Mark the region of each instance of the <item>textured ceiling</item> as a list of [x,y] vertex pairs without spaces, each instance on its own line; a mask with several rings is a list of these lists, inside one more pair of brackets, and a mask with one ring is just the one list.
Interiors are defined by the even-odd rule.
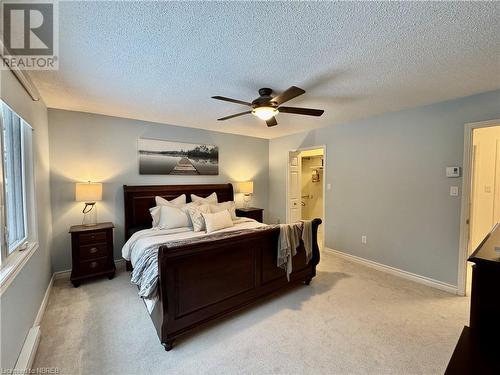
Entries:
[[[270,138],[401,109],[455,98],[500,88],[500,3],[456,2],[383,2],[257,2],[60,2],[60,70],[53,72],[32,72],[31,76],[49,107],[89,112]],[[326,109],[321,118],[284,114],[277,115],[279,126],[267,128],[264,122],[250,115],[223,122],[215,121],[218,117],[242,111],[247,107],[209,99],[215,94],[249,101],[255,98],[260,87],[270,87],[279,92],[292,85],[302,87],[308,92],[286,105]]]

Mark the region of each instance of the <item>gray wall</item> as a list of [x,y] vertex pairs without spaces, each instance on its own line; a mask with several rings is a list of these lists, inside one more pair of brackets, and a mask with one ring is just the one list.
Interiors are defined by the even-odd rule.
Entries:
[[[52,264],[55,271],[71,269],[70,237],[68,231],[70,225],[81,224],[83,204],[74,201],[74,182],[90,180],[103,182],[103,201],[97,203],[98,211],[98,221],[113,221],[116,227],[115,234],[115,258],[120,258],[124,235],[123,189],[121,185],[222,183],[249,180],[254,180],[254,198],[251,204],[267,210],[268,200],[268,140],[209,131],[78,112],[49,109],[50,158],[51,166],[51,193],[53,216],[53,237]],[[146,176],[138,174],[137,140],[141,137],[183,142],[215,144],[219,146],[219,176]],[[237,204],[242,197],[236,195]]]
[[49,187],[49,152],[47,116],[47,110],[43,101],[33,102],[15,78],[10,71],[0,70],[1,84],[0,95],[2,99],[34,128],[33,141],[35,164],[35,182],[39,247],[2,295],[0,300],[1,310],[1,368],[12,368],[15,364],[27,334],[33,323],[47,287],[51,276],[50,259],[51,227],[51,213]]
[[[464,123],[500,118],[500,90],[460,99],[387,114],[359,122],[344,124],[271,140],[269,146],[269,163],[270,179],[268,219],[272,222],[286,219],[286,167],[288,150],[317,145],[327,144],[327,157],[326,182],[332,184],[332,190],[326,192],[326,223],[325,232],[326,246],[331,248],[457,286],[459,239],[460,197],[449,197],[449,189],[453,184],[461,187],[462,179],[449,179],[445,177],[445,166],[462,166],[463,153]],[[361,244],[361,234],[368,235],[367,245]]]

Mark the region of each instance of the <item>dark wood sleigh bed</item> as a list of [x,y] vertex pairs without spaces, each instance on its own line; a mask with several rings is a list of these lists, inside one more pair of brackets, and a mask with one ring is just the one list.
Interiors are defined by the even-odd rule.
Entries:
[[[160,247],[158,257],[159,276],[158,287],[158,301],[150,314],[161,342],[167,351],[171,349],[175,339],[215,319],[225,316],[263,299],[274,293],[299,284],[308,284],[316,274],[316,266],[319,262],[320,256],[317,240],[317,230],[321,223],[321,219],[313,219],[313,252],[311,261],[306,265],[305,252],[302,242],[293,261],[293,270],[288,283],[285,271],[277,267],[277,246],[279,235],[279,227],[214,241],[173,247],[164,246]],[[138,230],[152,227],[149,209],[155,205],[154,196],[160,196],[169,200],[186,193],[188,203],[192,194],[205,197],[216,191],[219,202],[233,200],[233,188],[231,184],[124,186],[125,222],[126,240]],[[131,269],[129,262],[126,269]]]

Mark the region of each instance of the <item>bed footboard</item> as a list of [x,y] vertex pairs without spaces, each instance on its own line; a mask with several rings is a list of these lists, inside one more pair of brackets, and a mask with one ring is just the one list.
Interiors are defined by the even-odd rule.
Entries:
[[317,229],[321,223],[321,219],[313,219],[313,252],[311,261],[306,264],[305,251],[301,243],[293,260],[293,270],[288,283],[285,271],[277,267],[277,246],[279,235],[279,227],[206,243],[179,246],[171,248],[164,246],[159,249],[159,281],[158,286],[159,300],[151,315],[160,339],[166,350],[170,350],[176,338],[213,320],[222,317],[260,300],[273,293],[300,283],[308,284],[316,274],[316,266],[319,262],[320,256],[317,240]]

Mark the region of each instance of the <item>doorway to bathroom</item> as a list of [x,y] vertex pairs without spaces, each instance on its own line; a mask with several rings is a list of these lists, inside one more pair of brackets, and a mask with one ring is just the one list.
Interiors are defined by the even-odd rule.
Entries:
[[288,177],[287,222],[294,222],[300,220],[310,220],[316,218],[322,219],[323,223],[318,229],[318,246],[323,250],[325,234],[324,230],[325,226],[325,203],[324,194],[325,188],[326,146],[316,146],[314,147],[289,151]]
[[470,295],[472,278],[472,263],[466,261],[472,252],[477,248],[485,237],[500,220],[500,119],[494,120],[465,124],[462,201],[461,216],[459,265],[458,274],[458,295]]

